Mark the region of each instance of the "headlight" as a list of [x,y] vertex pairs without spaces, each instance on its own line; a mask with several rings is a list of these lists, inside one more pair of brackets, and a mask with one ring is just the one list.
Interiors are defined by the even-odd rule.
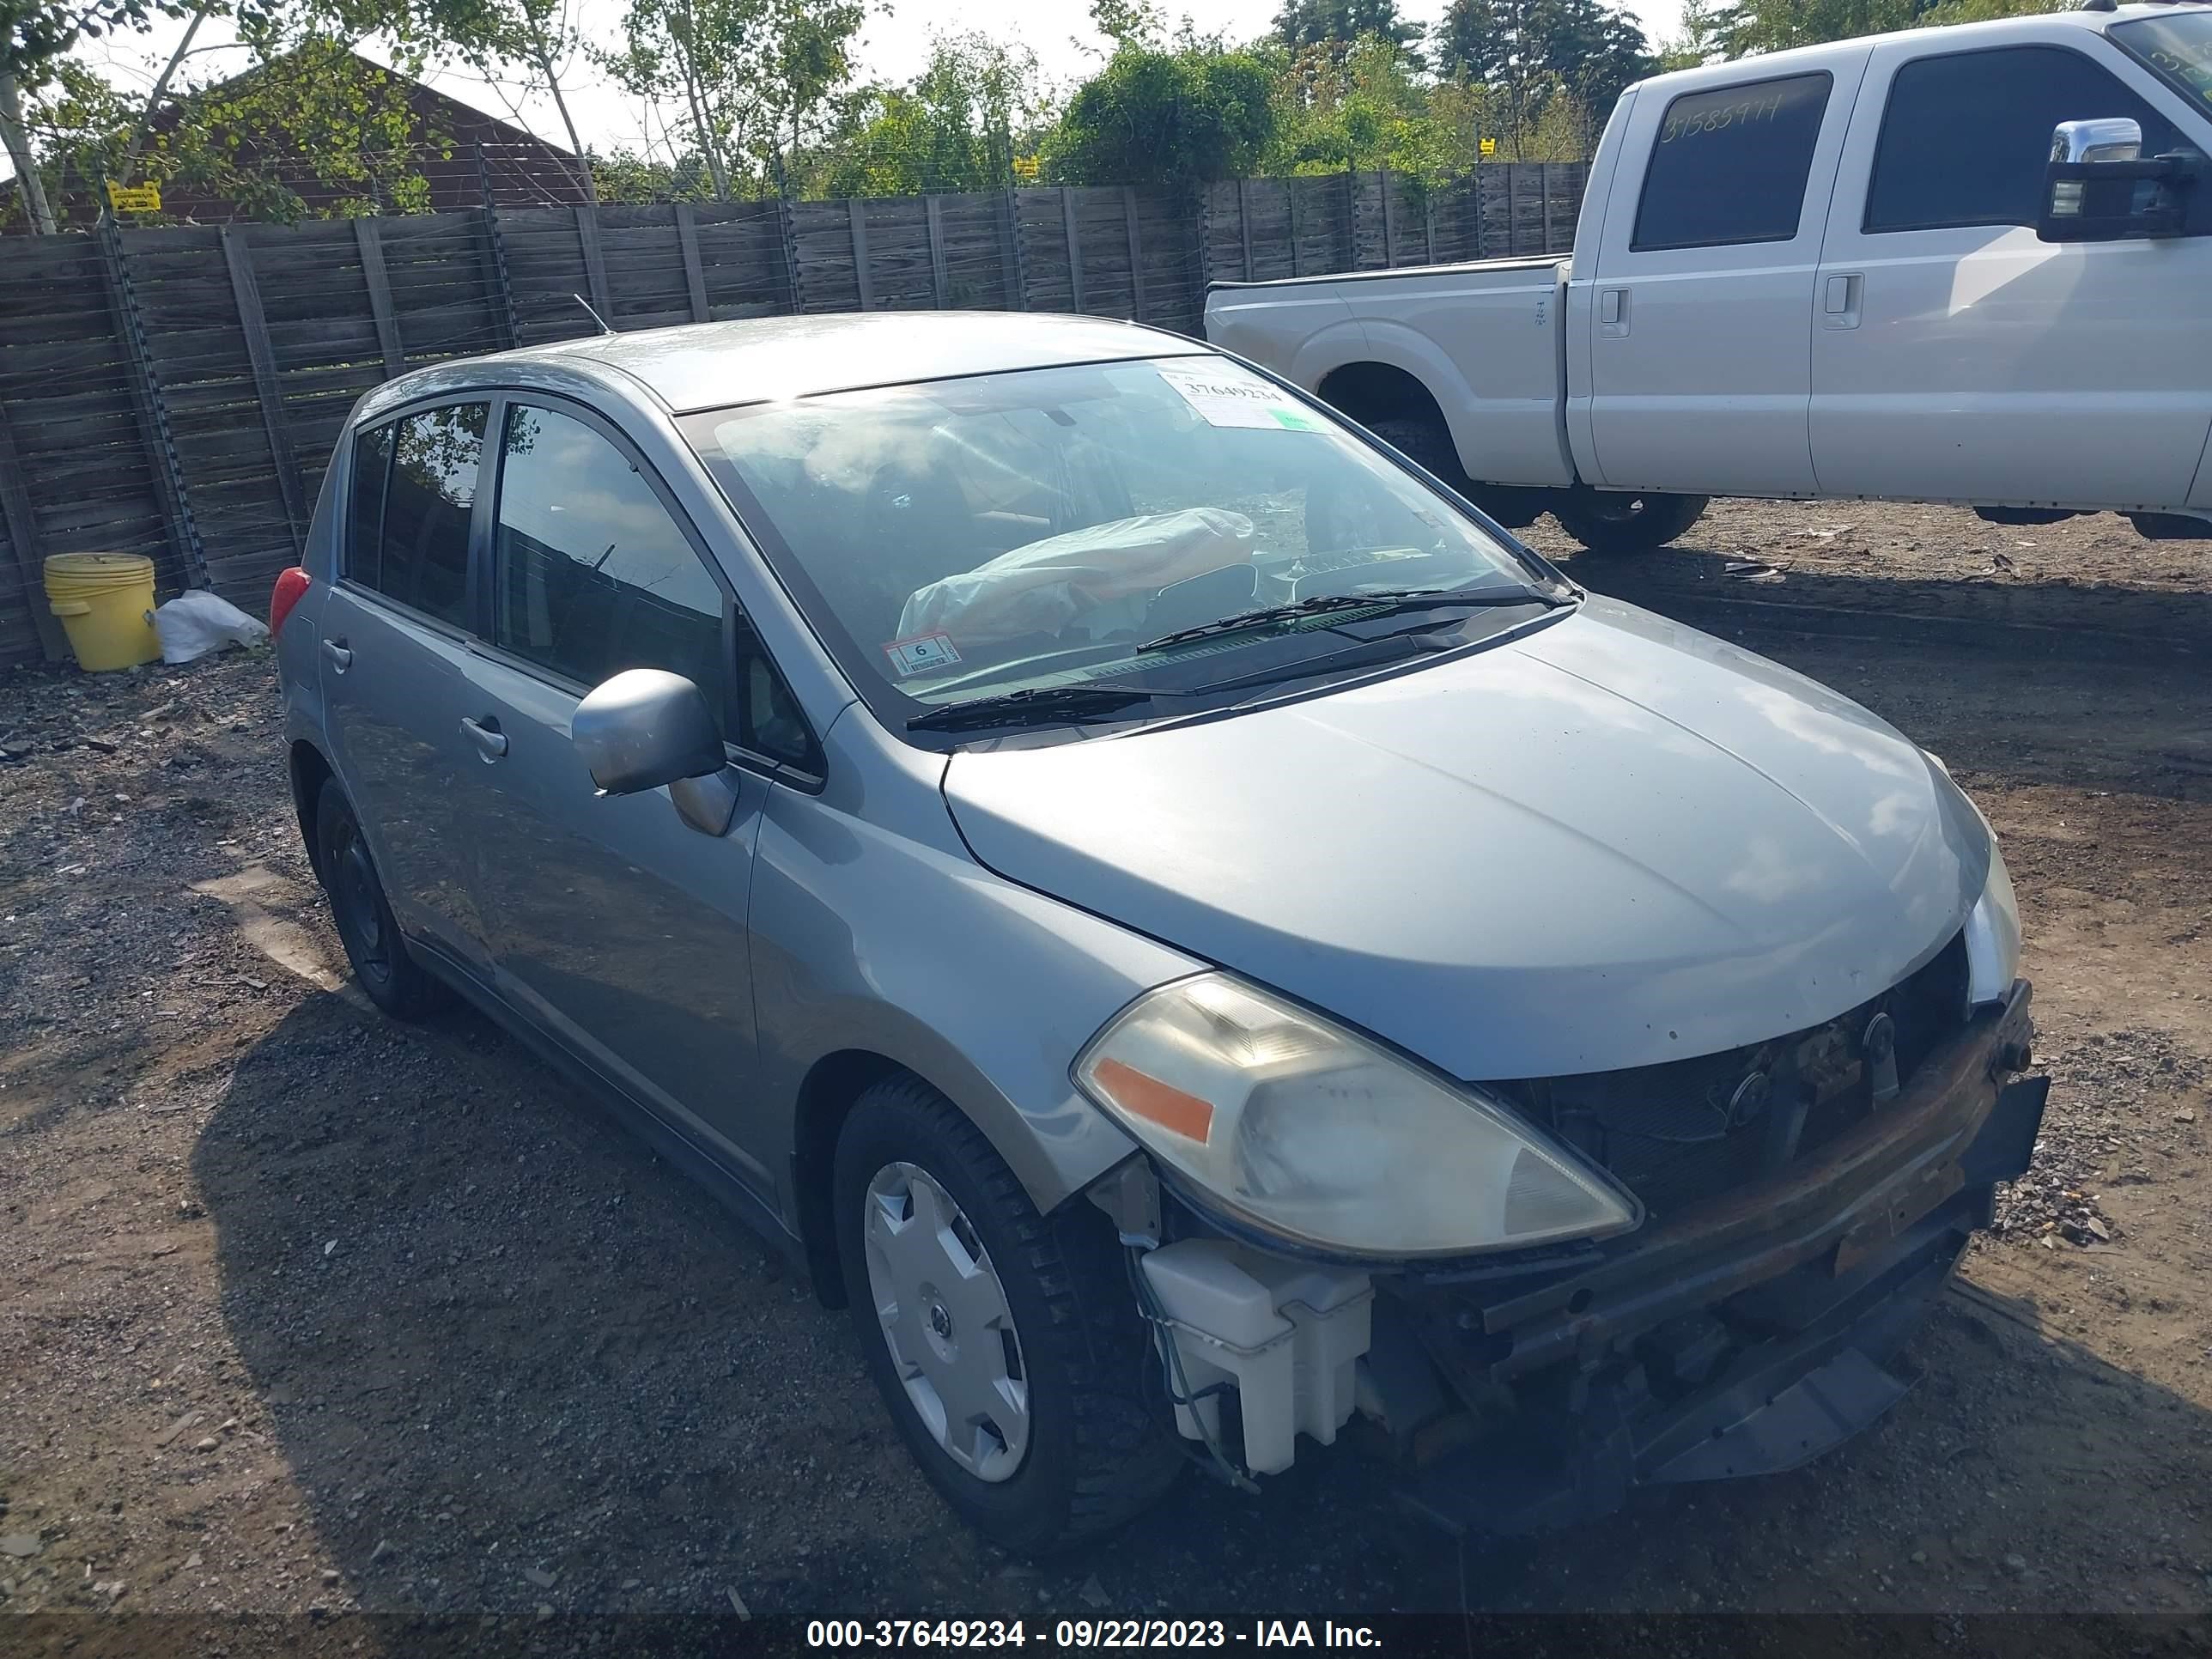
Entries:
[[1499,1103],[1435,1078],[1361,1036],[1220,974],[1206,974],[1146,993],[1109,1023],[1076,1060],[1075,1083],[1161,1162],[1240,1219],[1299,1243],[1338,1252],[1410,1258],[1516,1248],[1620,1231],[1641,1219],[1636,1201],[1561,1148],[1550,1146]]
[[2017,976],[2021,951],[2021,934],[2014,893],[2002,855],[1993,834],[1989,837],[1990,863],[1984,892],[1971,911],[1966,927],[1970,1002],[1977,1005],[2001,1000],[2008,994]]

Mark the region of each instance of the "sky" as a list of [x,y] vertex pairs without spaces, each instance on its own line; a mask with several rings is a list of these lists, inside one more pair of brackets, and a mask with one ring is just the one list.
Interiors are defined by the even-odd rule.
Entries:
[[[1088,0],[892,0],[889,12],[878,9],[863,31],[855,58],[861,80],[909,80],[923,68],[933,34],[975,30],[997,39],[1024,41],[1036,54],[1047,79],[1063,85],[1090,73],[1102,58],[1103,40],[1091,26]],[[563,76],[564,90],[586,143],[604,149],[660,149],[665,136],[639,103],[613,88],[580,57]],[[95,46],[82,54],[118,82],[149,88],[182,32],[180,25],[166,21],[145,33]],[[1253,39],[1267,31],[1279,0],[1166,0],[1170,18],[1188,16],[1200,33],[1221,33],[1233,40]],[[459,67],[433,67],[422,77],[447,94],[507,119],[515,118],[509,95]],[[186,67],[189,80],[204,81],[245,66],[227,31],[211,24],[200,30]],[[1629,5],[1655,43],[1678,27],[1681,0],[1644,0]],[[582,11],[586,38],[611,40],[620,13],[619,0],[572,0]],[[565,142],[549,100],[524,100],[520,111],[531,130],[556,143]],[[1401,0],[1401,15],[1426,27],[1442,14],[1446,0]]]

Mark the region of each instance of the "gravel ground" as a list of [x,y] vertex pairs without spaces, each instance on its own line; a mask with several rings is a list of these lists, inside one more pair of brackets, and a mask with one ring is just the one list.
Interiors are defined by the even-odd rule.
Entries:
[[[1192,1479],[1162,1516],[1083,1555],[1038,1567],[1011,1563],[951,1521],[896,1444],[848,1332],[774,1255],[562,1080],[472,1014],[399,1028],[350,990],[289,811],[265,653],[89,678],[28,671],[0,679],[0,1205],[8,1238],[0,1320],[0,1615],[83,1609],[193,1615],[164,1630],[258,1651],[225,1614],[290,1615],[262,1634],[277,1650],[325,1627],[349,1651],[411,1650],[352,1610],[570,1622],[586,1613],[756,1614],[1366,1613],[1392,1608],[2170,1613],[2212,1632],[2212,546],[2142,544],[2112,519],[2015,532],[1942,509],[1728,503],[1670,553],[1638,562],[1571,561],[1581,580],[1752,645],[1856,696],[1944,755],[2002,835],[2025,912],[2052,1106],[2036,1164],[1905,1362],[1917,1386],[1876,1431],[1796,1474],[1676,1493],[1561,1538],[1466,1552],[1400,1512],[1374,1474],[1344,1454],[1315,1452],[1257,1502]],[[21,1620],[14,1627],[36,1650],[129,1650],[129,1620]]]

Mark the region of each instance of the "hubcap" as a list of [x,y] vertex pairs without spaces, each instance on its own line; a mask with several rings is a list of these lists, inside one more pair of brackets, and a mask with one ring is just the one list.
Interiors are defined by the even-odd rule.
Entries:
[[957,1465],[987,1482],[1005,1481],[1019,1469],[1030,1433],[1028,1389],[1020,1346],[1004,1289],[974,1228],[949,1194],[922,1169],[896,1162],[878,1171],[866,1193],[864,1242],[872,1298],[895,1370],[924,1426]]

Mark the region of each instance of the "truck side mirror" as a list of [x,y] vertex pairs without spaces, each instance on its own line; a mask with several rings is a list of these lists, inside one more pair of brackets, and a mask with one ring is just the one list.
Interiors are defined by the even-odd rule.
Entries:
[[2130,118],[2111,118],[2060,123],[2054,131],[2037,231],[2039,240],[2053,243],[2104,241],[2179,235],[2184,228],[2185,194],[2196,183],[2196,170],[2183,155],[2142,158],[2141,125]]

